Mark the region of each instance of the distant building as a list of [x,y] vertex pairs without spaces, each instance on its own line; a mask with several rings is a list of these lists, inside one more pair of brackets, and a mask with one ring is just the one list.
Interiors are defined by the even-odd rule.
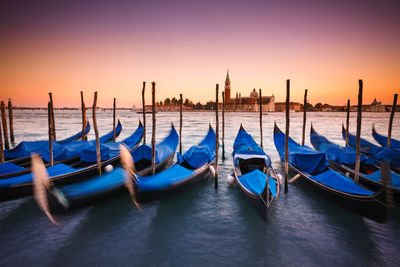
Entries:
[[[275,105],[275,111],[280,112],[282,112],[286,110],[286,102],[276,102]],[[290,102],[289,105],[289,109],[297,112],[301,111],[301,104],[296,102]]]
[[[362,105],[362,111],[365,112],[385,112],[386,110],[386,109],[385,105],[382,105],[382,102],[378,102],[375,97],[373,102],[369,105]],[[354,105],[350,107],[350,111],[357,111],[358,107],[357,105]]]
[[[259,111],[259,97],[258,93],[255,88],[254,88],[249,97],[241,97],[241,93],[236,93],[236,97],[231,99],[231,85],[228,71],[227,73],[225,84],[225,109],[228,111]],[[261,100],[262,106],[263,111],[275,111],[275,98],[272,94],[272,96],[262,96]]]

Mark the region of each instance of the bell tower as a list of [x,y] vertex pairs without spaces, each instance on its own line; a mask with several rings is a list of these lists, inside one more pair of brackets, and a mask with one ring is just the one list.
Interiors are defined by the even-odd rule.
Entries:
[[229,102],[231,97],[231,88],[229,74],[229,70],[227,70],[227,74],[225,82],[225,102]]

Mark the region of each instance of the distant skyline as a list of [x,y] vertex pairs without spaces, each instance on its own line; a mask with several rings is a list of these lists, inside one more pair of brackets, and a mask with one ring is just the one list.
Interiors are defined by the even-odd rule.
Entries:
[[48,92],[53,92],[55,107],[78,107],[80,103],[80,91],[84,90],[86,106],[92,104],[94,91],[99,91],[98,106],[112,107],[113,96],[117,98],[117,105],[121,107],[141,106],[142,81],[146,81],[146,103],[151,104],[151,81],[157,82],[157,102],[169,97],[179,97],[179,93],[195,102],[205,103],[215,98],[215,84],[219,83],[222,92],[227,69],[229,69],[233,96],[238,92],[247,97],[253,88],[262,89],[264,95],[275,95],[275,102],[284,102],[286,78],[291,80],[291,101],[302,103],[304,91],[307,87],[310,104],[314,105],[319,102],[334,105],[345,105],[348,98],[356,105],[358,89],[358,78],[364,80],[363,104],[369,104],[375,98],[385,104],[392,104],[394,94],[400,92],[400,15],[400,1],[350,1],[296,0],[269,1],[255,0],[245,1],[225,0],[185,1],[181,0],[163,1],[36,1],[18,0],[2,2],[0,10],[0,100],[12,98],[14,106],[47,106]]

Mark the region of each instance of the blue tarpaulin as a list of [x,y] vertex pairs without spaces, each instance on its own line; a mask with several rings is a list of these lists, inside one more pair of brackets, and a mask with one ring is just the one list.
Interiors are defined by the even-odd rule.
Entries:
[[18,172],[26,170],[26,169],[20,166],[13,163],[8,162],[4,162],[6,163],[0,164],[0,174],[2,175],[12,173]]
[[375,194],[375,192],[365,189],[357,184],[351,179],[336,172],[332,170],[328,170],[320,174],[313,176],[310,177],[310,178],[331,188],[343,192],[351,194],[361,195],[368,196]]
[[[356,163],[356,152],[354,148],[350,147],[342,147],[330,141],[326,138],[316,133],[312,127],[312,131],[310,135],[310,140],[315,149],[319,151],[327,154],[328,159],[338,164],[342,164],[353,165]],[[360,155],[360,162],[367,160],[367,157],[364,155]]]
[[234,142],[232,156],[235,156],[235,154],[247,154],[262,155],[266,155],[266,154],[263,150],[254,140],[251,135],[246,132],[243,128],[241,128],[238,133],[236,138]]
[[[365,161],[365,163],[374,165],[378,165],[385,161],[390,161],[392,169],[400,169],[400,151],[388,148],[389,147],[379,147],[373,144],[362,138],[360,140],[361,152],[367,154],[369,157],[369,159]],[[356,137],[349,133],[349,145],[356,148]],[[342,126],[342,133],[344,139],[345,137],[345,130]]]
[[[373,136],[374,138],[381,146],[386,147],[387,145],[388,137],[382,135],[377,133],[375,130],[375,128],[373,128]],[[400,141],[395,139],[391,138],[390,148],[393,149],[400,150]]]
[[[327,157],[325,153],[318,152],[307,146],[302,146],[298,144],[293,140],[289,136],[289,142],[288,146],[289,152],[289,163],[303,172],[313,175],[320,173],[327,169],[328,165]],[[282,162],[284,162],[285,156],[285,134],[279,131],[279,132],[274,133],[274,142]]]
[[96,177],[82,182],[71,185],[60,187],[59,190],[69,199],[79,198],[101,193],[115,189],[117,189],[123,186],[125,182],[126,172],[121,168],[115,168],[111,173],[105,173],[101,176]]
[[[174,153],[178,144],[179,137],[173,125],[172,126],[169,135],[160,143],[156,145],[156,152],[155,150],[156,158],[156,164],[163,162],[166,159]],[[142,145],[134,149],[131,154],[135,162],[145,159],[151,161],[152,159],[152,147],[147,144],[142,144]]]
[[[29,174],[26,174],[10,178],[8,178],[0,179],[0,188],[26,183],[31,183],[33,180],[33,174],[31,173],[27,173]],[[56,176],[73,172],[78,170],[67,165],[63,164],[60,163],[50,167],[46,168],[48,174],[50,178]]]
[[161,190],[169,187],[180,182],[184,181],[193,175],[195,171],[185,168],[178,164],[176,164],[161,172],[154,175],[141,177],[141,176],[136,177],[138,178],[137,185],[140,191],[144,192]]
[[[119,156],[120,152],[119,145],[122,144],[126,146],[129,150],[133,148],[141,140],[143,133],[143,127],[140,121],[138,127],[132,135],[120,142],[101,143],[100,146],[101,161],[109,160],[115,157]],[[92,145],[84,147],[80,155],[80,161],[90,163],[97,161],[96,146],[95,141]]]
[[[376,182],[382,183],[381,172],[380,170],[379,170],[367,175],[363,175],[363,176]],[[400,190],[400,175],[392,171],[390,172],[391,176],[392,183],[391,185],[396,188],[399,188]]]
[[[49,141],[23,141],[14,148],[4,151],[5,157],[11,159],[21,158],[30,156],[33,153],[40,154],[45,161],[49,162],[50,158],[49,147]],[[95,141],[94,140],[90,141],[73,141],[61,143],[53,141],[53,157],[54,161],[59,161],[71,158],[79,155],[82,149],[92,146]],[[112,130],[111,132],[99,138],[100,144],[109,141],[113,136]],[[117,135],[121,132],[122,128],[121,124],[119,122],[115,130]]]
[[213,161],[215,157],[215,140],[216,136],[214,131],[210,126],[208,133],[201,143],[197,146],[193,146],[186,152],[182,156],[178,151],[177,155],[177,159],[178,165],[186,161],[190,166],[194,168],[198,168],[205,164],[209,163]]

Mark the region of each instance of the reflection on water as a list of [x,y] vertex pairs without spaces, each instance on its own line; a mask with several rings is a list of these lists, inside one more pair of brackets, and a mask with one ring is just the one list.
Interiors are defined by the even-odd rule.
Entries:
[[[258,143],[260,139],[257,113],[226,113],[225,149],[227,159],[220,162],[219,188],[215,190],[212,181],[206,181],[164,200],[144,204],[139,212],[131,202],[128,195],[123,195],[89,207],[59,216],[60,226],[53,226],[36,206],[32,198],[0,203],[0,265],[111,265],[169,265],[173,266],[190,265],[263,265],[280,263],[286,265],[338,265],[397,265],[400,258],[400,209],[396,207],[388,224],[381,225],[357,215],[336,205],[318,194],[300,180],[289,187],[289,195],[282,194],[275,202],[268,221],[264,222],[248,204],[240,191],[226,182],[226,176],[232,172],[232,161],[230,156],[234,139],[241,123]],[[16,141],[47,139],[47,112],[15,111],[14,125]],[[309,146],[309,126],[311,121],[317,131],[336,143],[344,145],[341,133],[341,125],[345,120],[346,113],[313,113],[309,112],[306,142]],[[183,151],[201,141],[208,129],[208,123],[215,124],[215,115],[211,112],[194,113],[184,113],[183,136]],[[271,156],[274,168],[283,169],[273,143],[272,133],[274,120],[284,130],[284,113],[265,113],[263,117],[264,149]],[[80,111],[56,111],[56,126],[58,139],[65,138],[81,129]],[[363,113],[362,137],[375,143],[371,135],[373,122],[379,132],[386,135],[389,113]],[[171,121],[179,128],[179,113],[157,113],[157,141],[162,140],[168,133]],[[117,111],[123,127],[119,140],[128,136],[135,130],[142,115],[127,111]],[[302,113],[291,114],[290,135],[297,141],[301,140]],[[112,124],[112,112],[97,112],[100,135],[110,131]],[[400,139],[399,117],[396,113],[392,137]],[[151,139],[151,115],[147,114],[147,140]],[[350,130],[355,134],[355,112],[350,120]],[[95,138],[93,130],[89,133],[89,139]]]

